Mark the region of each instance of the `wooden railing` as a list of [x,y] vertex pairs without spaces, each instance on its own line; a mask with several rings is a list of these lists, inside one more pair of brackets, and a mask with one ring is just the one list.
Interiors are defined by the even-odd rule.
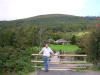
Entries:
[[[86,63],[86,59],[87,55],[80,54],[82,55],[76,54],[61,54],[59,55],[52,55],[52,56],[65,57],[74,57],[72,58],[79,57],[83,57],[85,59],[83,61],[79,61],[71,62],[65,62],[61,61],[58,63],[65,64],[74,64],[72,63],[77,64],[85,64]],[[35,66],[32,67],[37,68],[41,68],[43,66],[37,66],[37,63],[43,63],[43,61],[38,60],[38,56],[43,56],[43,54],[32,54],[32,56],[35,56],[35,60],[31,60],[31,62],[35,63]],[[52,63],[53,63],[53,62],[52,61]]]
[[[86,57],[88,55],[84,55],[74,54],[61,54],[59,55],[51,55],[54,56],[61,56],[74,57]],[[43,56],[43,54],[32,54],[32,56]]]

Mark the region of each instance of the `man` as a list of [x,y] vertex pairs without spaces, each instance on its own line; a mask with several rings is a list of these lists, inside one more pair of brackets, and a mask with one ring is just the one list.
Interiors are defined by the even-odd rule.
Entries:
[[54,53],[51,49],[51,48],[48,47],[48,44],[45,44],[45,48],[44,46],[41,51],[38,53],[41,54],[43,53],[44,59],[44,64],[45,72],[48,72],[48,61],[51,54],[55,54]]

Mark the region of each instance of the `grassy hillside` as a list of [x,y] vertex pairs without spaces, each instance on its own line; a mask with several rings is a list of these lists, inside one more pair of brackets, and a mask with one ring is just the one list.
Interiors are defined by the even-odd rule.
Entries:
[[13,26],[11,27],[15,26],[26,25],[31,25],[42,26],[40,25],[47,27],[45,26],[52,27],[57,27],[58,26],[59,27],[63,25],[64,26],[69,26],[73,27],[72,26],[74,27],[75,26],[84,28],[82,29],[86,28],[87,25],[91,25],[96,23],[100,23],[99,19],[95,17],[82,17],[69,15],[59,14],[50,14],[48,15],[42,15],[28,18],[16,20],[10,21],[2,21],[0,22],[0,26]]

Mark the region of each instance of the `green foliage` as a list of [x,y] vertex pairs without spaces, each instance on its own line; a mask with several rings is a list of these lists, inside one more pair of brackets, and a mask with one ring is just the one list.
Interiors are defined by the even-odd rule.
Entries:
[[[83,49],[84,51],[85,49],[85,51],[88,55],[88,57],[89,61],[93,63],[95,67],[100,69],[100,28],[99,27],[95,29],[97,30],[94,29],[91,33],[86,36],[84,36],[80,43],[80,44]],[[99,29],[98,30],[98,28],[99,28]]]
[[67,39],[65,40],[70,40],[71,36],[73,32],[81,32],[86,30],[92,26],[92,27],[95,26],[91,23],[97,23],[99,22],[98,19],[94,18],[82,17],[67,15],[59,14],[55,14],[51,15],[43,15],[35,17],[27,18],[28,19],[23,19],[11,21],[0,21],[0,46],[2,47],[7,46],[11,46],[9,45],[23,49],[28,46],[32,45],[33,46],[42,46],[43,43],[47,42],[48,39],[51,38],[55,40],[62,38]]
[[55,41],[53,39],[49,39],[48,42],[50,44],[55,44]]
[[16,49],[12,47],[8,46],[3,47],[5,48],[0,48],[0,70],[2,70],[2,72],[7,73],[6,75],[8,74],[8,71],[11,75],[11,73],[15,73],[15,74],[16,75],[16,73],[22,72],[31,72],[33,70],[32,67],[33,64],[30,62],[32,58],[31,53],[32,55],[33,50],[24,50]]
[[63,34],[62,32],[55,32],[57,33],[52,33],[51,36],[54,40],[58,40],[58,39],[62,38]]
[[76,31],[82,31],[88,29],[89,29],[89,28],[94,26],[94,22],[96,25],[96,23],[100,23],[99,19],[98,19],[94,17],[89,17],[91,18],[87,17],[81,17],[68,15],[58,14],[52,14],[50,15],[43,15],[35,17],[27,18],[28,19],[23,19],[11,21],[1,21],[0,24],[1,27],[9,27],[13,28],[14,27],[18,27],[22,25],[26,25],[37,26],[41,27],[42,26],[47,27],[47,25],[50,29],[51,27],[53,31],[59,31],[64,32],[65,31],[69,32]]
[[24,25],[26,26],[22,26],[13,28],[2,28],[0,31],[0,45],[1,47],[8,46],[12,46],[16,47],[21,48],[21,49],[26,47],[29,46],[35,45],[39,45],[38,38],[39,38],[38,33],[39,35],[39,28],[35,27],[37,26]]
[[74,34],[71,39],[71,44],[75,44],[73,45],[77,44],[76,37]]

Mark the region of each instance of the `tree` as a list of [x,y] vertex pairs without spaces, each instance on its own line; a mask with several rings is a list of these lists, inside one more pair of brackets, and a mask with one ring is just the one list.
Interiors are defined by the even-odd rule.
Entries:
[[71,44],[76,44],[77,43],[76,40],[76,36],[74,34],[71,39]]
[[96,68],[100,68],[100,27],[98,27],[89,34],[84,36],[80,43],[81,43],[81,47],[85,50],[88,55],[88,60],[93,63]]

